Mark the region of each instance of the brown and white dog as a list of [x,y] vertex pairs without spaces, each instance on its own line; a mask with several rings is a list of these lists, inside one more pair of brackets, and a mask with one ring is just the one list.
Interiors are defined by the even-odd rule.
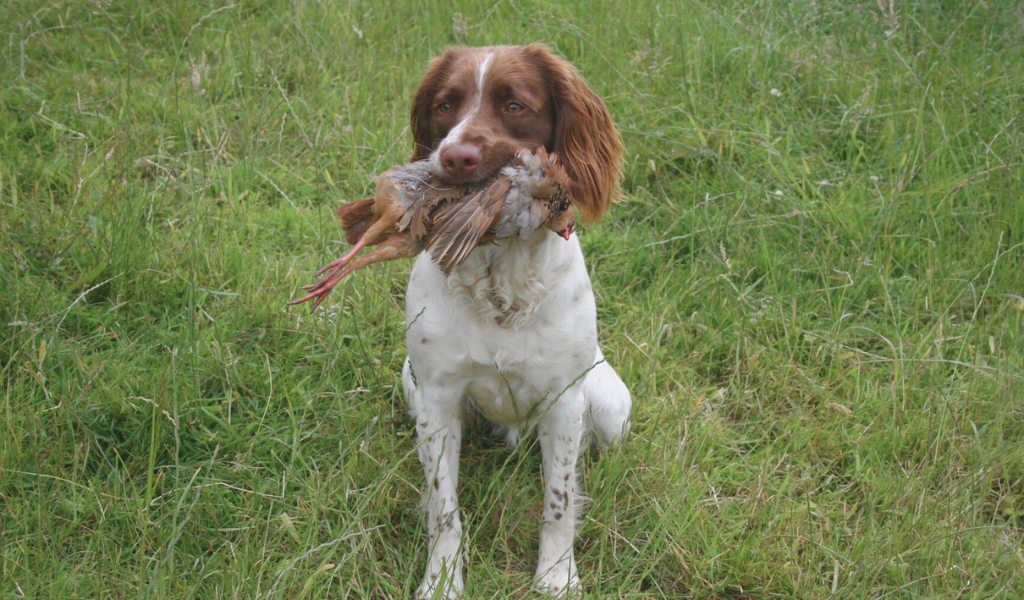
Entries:
[[[445,598],[454,598],[463,591],[463,542],[457,495],[460,445],[466,411],[477,413],[506,430],[510,443],[517,443],[520,432],[535,431],[543,454],[544,498],[536,579],[539,589],[554,596],[576,593],[579,585],[573,549],[578,495],[576,465],[581,443],[590,432],[597,443],[609,445],[627,434],[632,403],[630,393],[598,347],[595,300],[576,234],[563,239],[550,229],[540,229],[527,239],[511,238],[478,247],[448,278],[425,253],[414,264],[407,291],[407,357],[403,370],[404,392],[417,427],[419,456],[426,473],[425,499],[429,545],[427,570],[416,596],[428,599],[439,589]],[[598,220],[618,194],[621,154],[620,137],[602,100],[590,89],[574,68],[541,45],[449,49],[431,64],[416,93],[411,115],[415,149],[412,160],[429,160],[435,174],[457,184],[490,179],[519,149],[543,147],[557,154],[573,182],[570,192],[572,206],[585,223]]]

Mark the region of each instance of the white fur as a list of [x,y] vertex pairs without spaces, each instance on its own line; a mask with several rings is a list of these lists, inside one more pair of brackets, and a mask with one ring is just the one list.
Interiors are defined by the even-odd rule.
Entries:
[[425,497],[429,546],[428,566],[416,597],[429,598],[439,586],[445,598],[456,598],[463,590],[462,527],[458,507],[457,484],[464,411],[467,404],[493,422],[506,428],[512,441],[522,432],[535,431],[543,456],[544,498],[536,579],[539,589],[558,596],[578,593],[579,582],[573,551],[577,499],[576,465],[580,447],[589,427],[598,443],[610,444],[628,433],[631,396],[618,375],[605,361],[597,342],[595,300],[576,235],[567,240],[544,228],[524,239],[514,237],[478,247],[447,279],[428,254],[422,254],[414,265],[407,292],[407,358],[403,370],[403,387],[419,436],[418,454],[426,473]]

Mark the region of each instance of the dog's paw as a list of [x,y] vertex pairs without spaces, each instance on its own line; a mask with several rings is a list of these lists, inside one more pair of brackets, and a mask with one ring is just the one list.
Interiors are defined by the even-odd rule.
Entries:
[[455,574],[445,570],[439,573],[427,573],[417,590],[415,598],[419,600],[456,600],[464,589],[463,577],[460,569]]
[[581,598],[579,578],[574,574],[570,577],[566,571],[561,572],[549,572],[537,580],[536,585],[537,589],[546,596],[556,598]]

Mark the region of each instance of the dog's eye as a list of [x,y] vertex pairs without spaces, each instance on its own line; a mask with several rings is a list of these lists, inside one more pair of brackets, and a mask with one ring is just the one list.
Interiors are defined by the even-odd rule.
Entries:
[[447,102],[441,102],[438,106],[438,111],[443,114],[450,113],[453,107],[451,103]]
[[515,114],[523,111],[526,108],[520,104],[516,102],[511,102],[506,105],[506,110],[508,113]]

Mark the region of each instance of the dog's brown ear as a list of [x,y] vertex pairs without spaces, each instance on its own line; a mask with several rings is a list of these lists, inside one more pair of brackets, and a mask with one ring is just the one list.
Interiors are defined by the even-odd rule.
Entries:
[[430,128],[430,120],[433,113],[435,100],[442,85],[449,75],[453,65],[458,57],[466,49],[457,47],[449,48],[439,57],[433,59],[427,71],[423,77],[415,94],[411,112],[411,127],[414,144],[414,151],[410,162],[421,160],[427,158],[433,149],[434,140]]
[[572,180],[569,196],[572,203],[586,224],[599,220],[620,194],[622,147],[620,136],[603,101],[587,84],[571,64],[555,55],[543,44],[531,44],[524,49],[544,73],[548,82],[555,119],[555,138],[553,148]]

